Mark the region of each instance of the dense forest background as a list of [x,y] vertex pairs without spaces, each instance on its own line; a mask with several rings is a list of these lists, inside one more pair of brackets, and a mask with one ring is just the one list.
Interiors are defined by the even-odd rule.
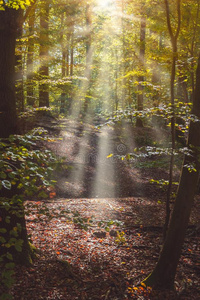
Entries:
[[[166,20],[165,1],[140,1],[119,1],[62,1],[58,3],[53,1],[37,1],[33,3],[29,13],[21,13],[20,27],[17,32],[16,57],[17,110],[19,114],[28,108],[47,106],[56,112],[68,113],[71,106],[71,115],[75,111],[83,113],[88,109],[97,112],[113,112],[117,110],[126,108],[142,110],[143,106],[147,108],[158,107],[169,103],[170,95],[170,80],[172,56],[172,48]],[[199,48],[199,1],[182,1],[181,14],[181,27],[176,54],[177,65],[176,72],[176,86],[175,97],[177,102],[191,103],[193,98],[195,85],[195,73]],[[178,19],[176,7],[178,3],[174,2],[170,4],[171,30],[175,31],[178,24]]]
[[[120,197],[147,196],[156,204],[161,204],[162,221],[159,227],[161,253],[156,258],[157,263],[145,272],[147,278],[140,278],[137,285],[127,268],[121,283],[112,281],[111,287],[107,277],[106,284],[90,293],[81,291],[76,299],[141,299],[150,299],[165,294],[151,294],[155,291],[173,290],[178,266],[185,237],[188,231],[188,224],[194,229],[191,236],[195,235],[193,259],[195,267],[192,280],[186,279],[185,290],[189,286],[195,286],[199,265],[196,261],[199,227],[196,214],[193,223],[189,224],[195,197],[199,192],[200,108],[200,0],[145,0],[141,1],[129,0],[62,0],[2,1],[0,4],[0,164],[1,168],[0,177],[0,264],[2,268],[0,290],[2,299],[8,299],[13,295],[20,298],[21,286],[13,285],[19,289],[19,294],[12,289],[14,271],[22,275],[16,265],[25,265],[28,273],[38,255],[32,244],[29,233],[35,237],[35,243],[41,239],[39,223],[47,219],[67,217],[77,230],[89,230],[93,216],[83,216],[78,212],[83,202],[86,207],[93,197],[103,198],[101,210],[116,206],[119,211],[129,209],[119,207]],[[98,222],[99,229],[92,234],[97,239],[110,238],[116,244],[129,250],[126,242],[127,238],[118,220]],[[60,267],[70,278],[74,292],[82,281],[88,290],[91,283],[83,280],[96,272],[95,266],[91,266],[91,275],[81,273],[81,265],[75,275],[77,265],[70,260],[53,258],[53,264],[58,272]],[[59,201],[61,196],[65,198],[77,198],[77,212],[67,211],[49,202],[53,199]],[[140,238],[143,227],[150,229],[153,224],[145,226],[136,219],[132,225]],[[70,191],[70,187],[80,184],[81,180],[85,181],[78,197]],[[145,183],[144,174],[153,184],[162,188],[162,192],[156,192]],[[49,265],[51,255],[49,251],[44,262]],[[33,231],[28,222],[38,222]],[[141,168],[140,177],[133,173],[137,168]],[[36,262],[37,273],[41,275],[41,270]],[[193,299],[198,297],[198,286]],[[140,249],[141,244],[130,249]],[[87,258],[87,267],[92,262]],[[97,295],[102,288],[103,295]],[[71,177],[67,176],[71,167]],[[79,158],[83,157],[82,167]],[[138,178],[141,182],[134,185]],[[129,204],[136,205],[138,200]],[[68,256],[75,255],[68,251]],[[62,250],[55,252],[60,255]]]

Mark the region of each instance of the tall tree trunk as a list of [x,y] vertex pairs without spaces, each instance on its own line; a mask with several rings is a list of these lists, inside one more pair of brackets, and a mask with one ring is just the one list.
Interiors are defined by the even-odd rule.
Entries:
[[65,12],[63,12],[61,18],[61,30],[60,37],[62,52],[62,67],[61,69],[62,77],[65,77],[66,75],[66,47],[64,37],[64,32],[65,16]]
[[[196,87],[195,91],[193,109],[192,113],[198,118],[198,121],[191,121],[189,132],[188,143],[188,148],[194,152],[192,156],[185,155],[182,170],[179,186],[175,203],[166,239],[157,264],[155,268],[148,278],[143,281],[147,286],[151,286],[155,289],[174,289],[174,282],[176,271],[185,237],[194,200],[195,193],[199,176],[200,166],[199,160],[200,150],[200,135],[196,133],[200,132],[200,55],[199,57],[196,75]],[[196,170],[192,172],[188,170],[188,165],[192,165]]]
[[[7,198],[0,198],[0,210],[1,224],[0,222],[1,227],[6,229],[6,233],[1,233],[0,236],[5,239],[6,242],[0,245],[0,256],[9,253],[13,256],[13,261],[17,264],[26,265],[30,265],[32,261],[33,255],[28,239],[28,234],[27,234],[25,218],[24,209],[24,204],[19,201],[17,197]],[[12,237],[16,237],[17,241],[9,242]],[[16,236],[9,233],[14,230],[16,231]],[[10,247],[6,247],[6,243],[11,244]],[[7,220],[9,216],[9,224]],[[2,195],[2,190],[0,194]],[[6,203],[6,208],[4,207]]]
[[[39,74],[40,76],[40,81],[41,81],[46,80],[47,80],[49,76],[48,57],[48,47],[49,49],[48,43],[48,39],[49,19],[49,2],[47,1],[43,1],[42,4],[40,14],[40,66]],[[40,107],[44,106],[49,107],[49,91],[48,84],[41,82],[40,82],[39,87],[39,105]]]
[[[5,11],[0,11],[0,88],[0,138],[7,138],[10,134],[15,134],[17,130],[17,122],[15,96],[15,50],[17,30],[20,29],[19,20],[20,11],[9,8],[6,8]],[[6,232],[1,234],[8,244],[11,237],[9,232],[14,228],[18,227],[19,231],[18,238],[22,240],[22,251],[16,251],[16,249],[13,245],[11,249],[6,247],[1,238],[0,254],[11,252],[13,255],[14,262],[21,263],[25,263],[29,261],[31,250],[28,241],[25,223],[23,204],[16,199],[6,198],[5,194],[5,189],[1,188],[0,193],[0,227],[6,229]],[[6,217],[11,218],[9,223]]]
[[[139,63],[141,67],[140,68],[140,72],[143,72],[144,70],[145,51],[145,46],[146,28],[146,17],[142,16],[144,17],[141,17],[140,34],[140,50],[139,57],[140,61]],[[144,75],[139,75],[138,79],[139,83],[138,86],[137,105],[137,109],[138,111],[142,111],[143,109],[143,97],[144,99],[143,90],[143,86],[142,84],[144,80]],[[136,127],[143,127],[143,123],[141,118],[138,117],[136,121]],[[145,3],[144,1],[143,5]]]
[[[121,18],[122,34],[122,40],[123,44],[122,46],[123,56],[122,73],[123,78],[122,81],[122,109],[126,109],[124,108],[130,103],[126,103],[126,98],[128,98],[128,99],[130,98],[126,97],[127,87],[127,80],[125,77],[126,74],[128,73],[126,60],[127,50],[126,35],[125,36],[126,30],[125,22],[124,18]],[[121,9],[122,17],[125,13],[125,5],[124,0],[121,0]]]
[[5,11],[0,11],[0,137],[5,138],[12,134],[17,132],[17,120],[16,109],[15,86],[15,50],[17,30],[17,25],[19,13],[20,12],[15,10],[6,8]]
[[169,183],[167,192],[166,207],[166,217],[164,227],[164,239],[165,239],[167,232],[170,216],[170,203],[171,193],[173,178],[174,156],[175,144],[175,100],[174,88],[176,72],[176,62],[178,57],[177,46],[177,42],[180,31],[181,21],[181,8],[180,6],[181,0],[177,0],[177,7],[178,23],[177,28],[175,33],[174,33],[171,25],[170,14],[169,4],[168,0],[164,0],[165,2],[166,10],[167,24],[172,46],[172,58],[171,79],[170,83],[171,103],[172,110],[171,125],[171,140],[172,144],[171,151],[170,165],[169,172]]
[[[85,47],[86,45],[86,63],[85,74],[88,80],[88,86],[91,84],[89,84],[91,77],[91,55],[92,57],[91,48],[91,28],[92,24],[91,13],[91,9],[90,4],[87,4],[86,7],[85,17],[86,19],[86,28],[87,32],[86,41]],[[90,101],[88,97],[86,96],[84,101],[83,108],[83,116],[85,116],[88,110],[89,102]]]
[[[23,46],[21,40],[23,33],[22,25],[24,21],[20,21],[17,35],[18,41],[15,54],[17,55],[15,56],[16,62],[16,74],[15,78],[16,82],[16,102],[17,108],[19,111],[20,112],[24,111],[24,89],[23,70]],[[19,16],[20,20],[24,19],[23,18],[23,12],[21,9],[19,12]]]
[[[197,6],[196,19],[195,21],[191,20],[194,22],[194,33],[192,39],[190,53],[192,59],[191,68],[193,70],[194,70],[194,51],[196,47],[196,37],[198,33],[199,21],[200,8],[200,4],[198,0],[197,1]],[[192,103],[194,98],[195,81],[195,75],[193,71],[191,73],[192,90],[191,99]]]
[[[86,69],[90,69],[91,57],[91,27],[92,23],[91,16],[91,8],[89,4],[87,4],[86,7],[86,28],[87,32],[86,41]],[[89,70],[88,71],[89,73]],[[89,74],[88,75],[89,77]]]
[[70,76],[73,76],[74,60],[74,25],[72,25],[71,37],[71,41],[70,56]]
[[[65,13],[64,11],[61,17],[61,32],[60,37],[62,52],[62,60],[61,75],[63,79],[66,75],[66,47],[64,37],[64,31],[65,17]],[[65,113],[66,99],[66,93],[64,88],[63,90],[60,97],[60,113]]]
[[70,58],[69,60],[70,50],[69,52],[70,48],[70,34],[68,31],[67,35],[67,39],[66,54],[66,76],[69,76],[70,74]]
[[117,112],[119,104],[118,93],[118,64],[119,62],[118,57],[118,53],[116,49],[115,54],[116,60],[115,58],[116,63],[115,78],[115,109]]
[[27,104],[31,106],[33,106],[35,101],[34,100],[34,86],[33,81],[34,77],[33,72],[33,67],[34,49],[34,41],[33,36],[35,20],[35,8],[33,8],[29,17],[28,23],[29,27],[29,39],[28,44],[27,63]]

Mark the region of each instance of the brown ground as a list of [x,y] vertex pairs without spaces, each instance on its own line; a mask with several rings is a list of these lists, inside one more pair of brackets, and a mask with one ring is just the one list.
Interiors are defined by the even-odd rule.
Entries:
[[[199,256],[200,252],[199,239],[199,214],[200,210],[199,197],[196,197],[195,205],[179,265],[175,284],[177,292],[158,292],[151,294],[136,287],[152,270],[157,261],[162,243],[162,228],[165,212],[165,191],[149,183],[150,179],[167,179],[167,170],[165,158],[156,159],[158,163],[165,162],[159,167],[152,167],[153,158],[128,162],[117,157],[125,155],[136,147],[155,141],[160,142],[167,139],[166,133],[149,129],[133,129],[128,125],[113,127],[102,127],[99,132],[93,125],[85,125],[71,120],[63,120],[62,124],[61,141],[58,137],[47,145],[59,155],[64,157],[61,170],[57,172],[57,198],[49,201],[28,201],[26,207],[32,212],[27,219],[27,227],[35,246],[41,250],[31,268],[17,268],[17,282],[13,290],[14,299],[70,299],[91,299],[95,300],[102,299],[118,300],[133,299],[200,299],[200,286],[199,279],[200,271]],[[144,161],[148,162],[148,166],[144,167]],[[45,210],[45,215],[40,213]]]

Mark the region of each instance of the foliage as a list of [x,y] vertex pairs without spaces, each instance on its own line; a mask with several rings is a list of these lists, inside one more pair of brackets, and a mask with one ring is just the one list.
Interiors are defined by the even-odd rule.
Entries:
[[23,136],[11,136],[6,142],[2,141],[0,145],[0,150],[1,158],[0,162],[1,166],[0,181],[0,187],[9,190],[14,189],[20,193],[21,195],[30,197],[34,195],[40,197],[48,197],[48,192],[51,187],[50,177],[52,173],[53,169],[52,167],[56,160],[52,153],[48,150],[37,150],[37,142],[41,142],[48,138],[44,137],[45,132],[42,128],[38,128]]
[[0,2],[0,10],[5,10],[5,8],[12,8],[17,10],[21,8],[21,9],[25,9],[26,7],[31,5],[31,2],[34,2],[34,0],[10,0],[6,1],[2,0]]
[[[0,222],[10,225],[11,216],[14,215],[19,218],[23,216],[23,202],[28,197],[29,199],[34,196],[34,198],[47,198],[55,195],[54,190],[52,176],[53,168],[56,162],[55,156],[48,150],[44,149],[38,150],[38,144],[47,139],[45,135],[47,132],[41,128],[37,128],[23,136],[11,136],[7,139],[0,142],[0,164],[1,168],[0,177],[0,205],[1,209],[7,212],[7,216],[4,217],[0,215]],[[15,266],[11,252],[14,250],[20,252],[22,251],[23,240],[19,238],[19,233],[22,231],[21,224],[17,223],[15,227],[11,228],[8,233],[6,228],[1,226],[0,233],[1,253],[0,260],[0,264],[3,269],[1,276],[1,289],[6,290],[10,288],[13,283],[14,266]],[[1,299],[5,299],[6,295],[4,293]],[[8,249],[5,251],[2,249]]]
[[119,232],[118,230],[117,233],[117,239],[116,237],[115,242],[119,245],[127,245],[126,241],[125,232],[123,231]]

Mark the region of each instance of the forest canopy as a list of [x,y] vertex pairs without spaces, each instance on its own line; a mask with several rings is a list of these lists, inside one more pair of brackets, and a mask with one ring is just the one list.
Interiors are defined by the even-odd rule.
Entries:
[[[170,44],[170,37],[168,33],[164,1],[129,1],[123,0],[119,1],[60,1],[58,6],[56,1],[5,1],[1,3],[1,8],[12,7],[16,9],[23,8],[25,12],[20,12],[20,17],[23,27],[17,39],[16,54],[18,58],[17,68],[18,72],[17,84],[20,92],[20,86],[23,82],[23,93],[17,103],[17,108],[22,112],[26,106],[50,106],[56,112],[63,99],[66,107],[73,98],[73,107],[80,106],[83,112],[87,102],[94,111],[113,111],[130,107],[140,109],[144,107],[156,107],[170,102],[170,79],[172,50]],[[195,83],[195,71],[199,46],[199,1],[182,1],[181,12],[181,27],[177,48],[176,92],[175,97],[176,102],[192,102]],[[170,1],[171,29],[175,31],[178,21],[175,1]]]

